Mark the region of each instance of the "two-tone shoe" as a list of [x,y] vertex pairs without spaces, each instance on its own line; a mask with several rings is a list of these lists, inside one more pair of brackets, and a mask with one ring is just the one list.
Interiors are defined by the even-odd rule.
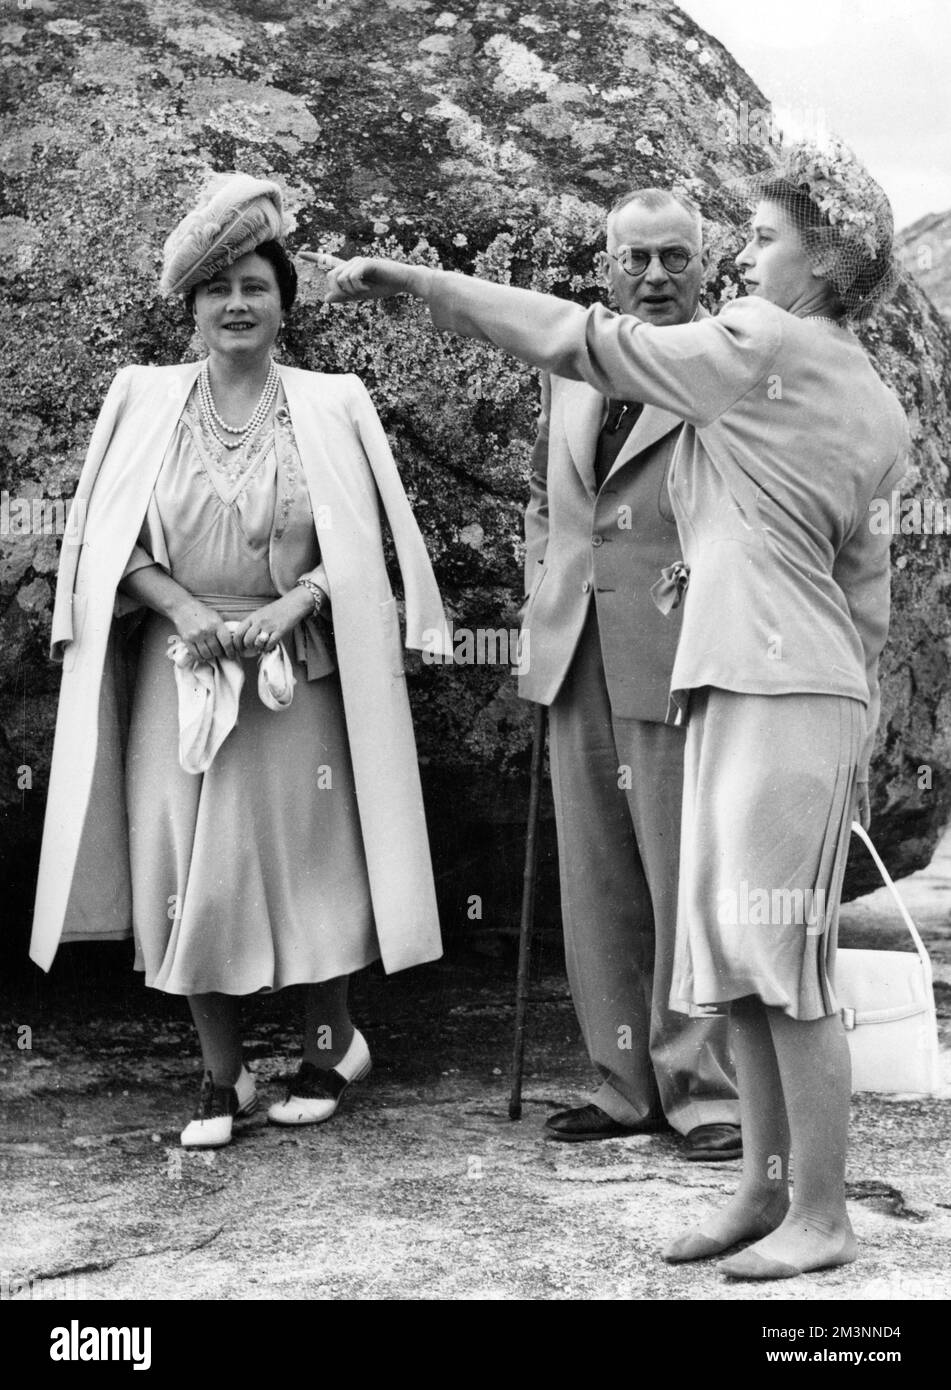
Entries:
[[225,1146],[231,1141],[234,1120],[248,1117],[258,1108],[258,1100],[254,1079],[243,1065],[234,1086],[216,1086],[211,1072],[206,1072],[203,1077],[198,1105],[192,1119],[181,1133],[180,1142],[185,1148],[216,1148]]
[[302,1062],[295,1078],[288,1090],[285,1100],[270,1106],[267,1119],[275,1125],[294,1126],[321,1123],[332,1117],[346,1088],[353,1082],[363,1079],[370,1072],[371,1060],[366,1040],[359,1031],[355,1031],[352,1041],[345,1055],[335,1068],[322,1069],[307,1061]]

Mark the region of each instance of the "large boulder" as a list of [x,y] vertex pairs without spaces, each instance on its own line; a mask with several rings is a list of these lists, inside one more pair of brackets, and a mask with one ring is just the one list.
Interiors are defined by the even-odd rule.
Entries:
[[898,242],[902,262],[946,319],[951,319],[951,209],[940,213],[927,214],[899,233]]
[[[720,185],[732,175],[765,166],[774,134],[766,100],[728,53],[668,0],[540,0],[534,9],[468,0],[449,9],[413,0],[151,0],[128,6],[97,0],[35,0],[7,10],[0,31],[6,85],[1,226],[5,506],[0,544],[0,797],[9,904],[24,914],[29,905],[59,683],[46,651],[57,554],[58,504],[72,493],[98,403],[114,370],[128,361],[171,363],[197,351],[185,313],[156,294],[162,240],[212,172],[237,169],[278,178],[293,218],[292,244],[377,249],[589,301],[597,293],[591,267],[608,204],[631,185],[676,184],[701,200],[722,253],[708,302],[734,292],[729,263],[738,241]],[[484,347],[438,338],[412,303],[332,311],[320,303],[320,277],[310,270],[282,351],[294,364],[361,375],[384,418],[453,618],[465,628],[513,628],[522,596],[520,527],[537,399],[535,375]],[[514,920],[531,715],[504,664],[430,669],[416,659],[410,677],[447,926],[509,927]],[[951,739],[947,539],[939,535],[897,536],[892,634],[884,662],[882,736],[873,774],[878,836],[896,873],[922,865],[946,816]],[[951,439],[947,399],[951,335],[911,282],[865,341],[907,409],[915,440],[913,492],[943,497]],[[549,829],[541,907],[556,911]]]

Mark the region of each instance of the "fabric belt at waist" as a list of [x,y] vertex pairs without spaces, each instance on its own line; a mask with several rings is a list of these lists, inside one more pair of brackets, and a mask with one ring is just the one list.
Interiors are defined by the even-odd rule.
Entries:
[[[318,679],[336,670],[335,657],[321,620],[308,615],[297,624],[283,641],[292,658],[306,667],[308,681]],[[252,596],[230,594],[194,593],[193,597],[217,611],[225,621],[241,621],[260,608],[281,598],[279,593]]]
[[226,620],[242,620],[258,609],[271,603],[282,596],[278,593],[253,596],[229,594],[193,593],[194,598],[214,609]]

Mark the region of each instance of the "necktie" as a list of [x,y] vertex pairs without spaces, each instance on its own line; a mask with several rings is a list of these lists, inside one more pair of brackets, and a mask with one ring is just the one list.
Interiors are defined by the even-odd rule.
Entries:
[[643,403],[610,399],[607,418],[599,436],[595,464],[595,476],[597,487],[600,488],[628,439],[631,431],[643,408]]

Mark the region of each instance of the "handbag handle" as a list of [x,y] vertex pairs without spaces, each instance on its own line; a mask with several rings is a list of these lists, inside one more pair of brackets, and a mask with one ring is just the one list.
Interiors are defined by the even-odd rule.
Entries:
[[911,936],[923,968],[926,981],[930,987],[932,980],[932,969],[930,957],[918,930],[907,909],[884,863],[878,853],[865,829],[857,822],[852,822],[851,829],[853,834],[857,835],[869,852],[894,900],[901,916]]

